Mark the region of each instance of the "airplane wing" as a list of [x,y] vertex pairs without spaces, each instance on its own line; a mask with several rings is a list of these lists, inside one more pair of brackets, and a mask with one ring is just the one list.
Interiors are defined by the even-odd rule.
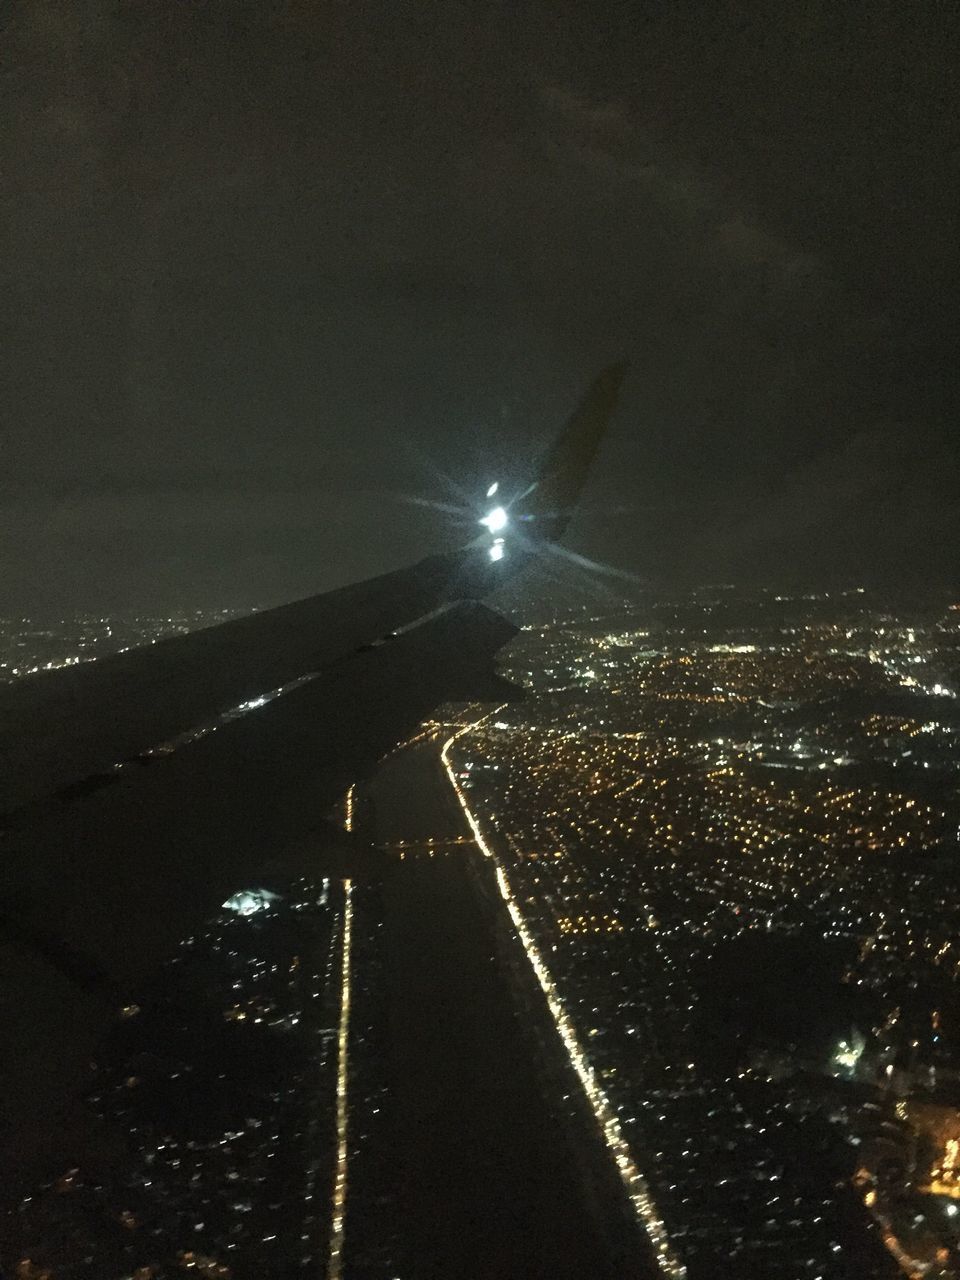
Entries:
[[[363,874],[376,857],[335,833],[326,816],[355,780],[371,775],[378,761],[443,702],[500,699],[504,686],[495,671],[495,655],[517,629],[478,601],[534,548],[528,537],[514,555],[493,555],[483,541],[360,584],[80,666],[39,674],[0,690],[0,1168],[15,1168],[41,1147],[62,1102],[82,1092],[95,1046],[130,995],[182,939],[238,889],[269,874],[311,865],[323,874]],[[580,487],[573,478],[588,462],[615,403],[609,373],[597,381],[551,454],[542,477],[554,533]]]
[[621,384],[627,370],[626,362],[609,366],[596,378],[589,391],[543,459],[538,476],[524,500],[524,516],[534,522],[533,526],[539,539],[558,539],[565,531],[617,401]]

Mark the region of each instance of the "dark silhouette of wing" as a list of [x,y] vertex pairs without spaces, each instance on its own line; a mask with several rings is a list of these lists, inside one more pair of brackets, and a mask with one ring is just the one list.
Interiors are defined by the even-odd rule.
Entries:
[[[495,654],[517,629],[477,601],[530,552],[493,563],[487,547],[474,545],[353,586],[77,667],[39,674],[0,690],[0,1169],[42,1148],[60,1103],[81,1092],[94,1046],[125,1000],[178,943],[237,890],[273,872],[313,865],[321,874],[362,875],[375,856],[335,831],[325,817],[352,783],[365,776],[441,702],[500,699],[504,687],[495,670]],[[544,536],[556,537],[566,524],[613,406],[623,369],[602,374],[550,453],[529,492],[528,510]]]

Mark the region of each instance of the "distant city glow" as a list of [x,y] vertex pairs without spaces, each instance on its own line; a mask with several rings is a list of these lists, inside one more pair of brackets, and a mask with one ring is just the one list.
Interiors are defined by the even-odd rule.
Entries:
[[501,506],[496,506],[486,516],[481,519],[480,523],[486,527],[491,533],[496,534],[500,533],[508,524],[508,516],[506,510]]

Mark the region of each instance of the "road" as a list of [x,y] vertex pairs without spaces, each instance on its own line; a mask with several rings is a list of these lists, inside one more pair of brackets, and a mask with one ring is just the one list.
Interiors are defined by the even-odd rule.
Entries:
[[545,1099],[529,1038],[522,1034],[513,990],[467,862],[479,857],[439,760],[439,744],[430,742],[407,748],[389,759],[363,794],[364,834],[395,850],[384,887],[391,1026],[402,1153],[401,1194],[406,1235],[412,1246],[412,1273],[420,1280],[509,1280],[604,1280],[622,1275],[607,1258],[608,1250],[592,1221],[567,1137]]

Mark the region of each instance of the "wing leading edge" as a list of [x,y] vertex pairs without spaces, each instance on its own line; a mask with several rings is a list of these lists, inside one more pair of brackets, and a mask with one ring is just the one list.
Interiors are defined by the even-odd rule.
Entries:
[[382,757],[407,736],[443,701],[501,696],[493,657],[518,629],[479,603],[462,601],[385,644],[364,648],[332,663],[282,696],[96,780],[97,784],[50,797],[14,814],[3,836],[0,866],[0,1169],[27,1171],[54,1139],[62,1157],[62,1105],[82,1092],[96,1044],[145,978],[238,888],[313,868],[320,874],[362,876],[377,873],[377,854],[333,831],[326,817],[352,783],[371,774]]

